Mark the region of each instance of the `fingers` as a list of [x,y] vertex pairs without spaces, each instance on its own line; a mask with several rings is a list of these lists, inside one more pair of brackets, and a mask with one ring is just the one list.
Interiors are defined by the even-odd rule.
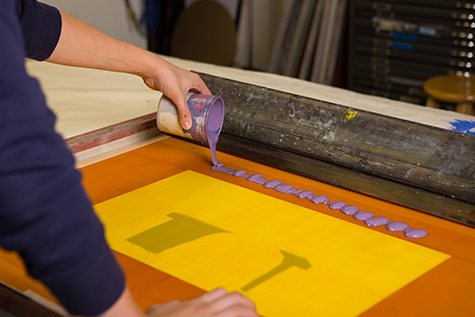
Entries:
[[219,288],[190,300],[182,302],[177,301],[173,301],[163,304],[152,306],[147,313],[147,316],[152,317],[227,317],[258,317],[254,303],[240,293],[235,292],[229,293],[223,288]]
[[186,94],[177,96],[174,101],[174,102],[177,107],[179,115],[179,119],[183,129],[188,130],[190,129],[192,125],[191,114],[189,110],[186,98]]
[[[206,85],[202,80],[198,74],[192,73],[186,71],[189,80],[192,82],[185,87],[185,91],[183,95],[186,97],[186,95],[190,90],[194,90],[200,94],[208,95],[212,95],[211,91],[210,91]],[[191,116],[186,100],[185,100],[183,105],[177,104],[180,116],[180,122],[183,128],[186,130],[190,129],[192,124],[191,120]]]
[[186,130],[190,129],[192,124],[191,115],[187,102],[187,98],[186,94],[180,91],[174,90],[169,90],[161,89],[162,93],[171,100],[176,107],[178,111],[178,115],[181,126]]
[[215,301],[227,295],[229,293],[223,288],[221,287],[214,290],[204,294],[200,296],[200,299],[207,303],[210,303]]
[[192,125],[191,114],[188,107],[187,100],[187,93],[190,91],[195,91],[200,94],[211,95],[211,92],[198,74],[185,70],[161,59],[162,64],[161,71],[159,75],[144,78],[144,82],[149,88],[161,91],[165,95],[172,100],[178,110],[180,122],[184,130],[189,130]]
[[200,94],[212,95],[210,91],[206,85],[202,80],[198,74],[187,71],[186,70],[178,69],[178,85],[181,86],[181,95],[176,97],[174,101],[178,109],[180,120],[181,125],[185,130],[189,130],[192,124],[191,115],[187,103],[187,93],[192,90],[197,92]]
[[249,299],[241,294],[236,292],[233,292],[222,296],[212,303],[213,308],[215,311],[222,312],[227,311],[231,308],[238,307],[243,310],[248,311],[254,311],[255,313],[256,308],[254,303]]
[[208,88],[201,78],[196,74],[198,78],[198,79],[193,88],[199,92],[201,94],[208,95],[212,95],[211,91]]
[[188,81],[188,91],[192,90],[200,94],[207,95],[212,95],[212,94],[208,87],[197,73],[194,73],[186,70],[182,70],[184,71]]
[[203,303],[206,303],[209,310],[209,316],[220,317],[227,317],[231,316],[240,317],[258,317],[254,303],[248,298],[237,292],[229,293],[223,288],[219,288],[200,296],[197,300]]

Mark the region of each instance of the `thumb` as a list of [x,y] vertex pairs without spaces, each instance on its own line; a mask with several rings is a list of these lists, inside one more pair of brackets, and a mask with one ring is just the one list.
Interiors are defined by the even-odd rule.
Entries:
[[177,108],[179,116],[179,120],[183,128],[183,129],[188,130],[190,129],[192,125],[191,114],[189,110],[189,109],[186,98],[186,94],[179,94],[179,95],[175,97],[173,101],[175,104]]
[[180,113],[180,122],[182,126],[185,130],[189,130],[190,129],[192,125],[191,114],[188,108],[185,108],[183,112]]

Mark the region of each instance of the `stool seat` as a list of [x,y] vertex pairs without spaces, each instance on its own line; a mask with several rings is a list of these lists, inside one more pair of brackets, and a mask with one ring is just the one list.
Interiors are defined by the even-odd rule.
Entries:
[[474,102],[475,104],[475,76],[466,77],[455,75],[443,75],[430,78],[424,84],[424,90],[428,95],[426,106],[434,108],[440,108],[439,100],[440,101],[457,104],[456,111],[466,114],[475,115]]

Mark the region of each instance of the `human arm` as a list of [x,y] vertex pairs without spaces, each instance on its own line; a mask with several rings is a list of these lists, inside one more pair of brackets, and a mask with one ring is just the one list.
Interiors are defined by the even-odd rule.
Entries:
[[[125,285],[124,275],[105,239],[103,227],[95,213],[81,183],[81,175],[74,167],[74,158],[66,146],[62,137],[54,131],[55,116],[47,107],[38,81],[27,75],[24,63],[24,52],[30,52],[34,56],[42,56],[42,50],[25,49],[30,42],[28,37],[23,37],[21,31],[27,29],[37,31],[34,17],[35,7],[26,7],[21,12],[14,6],[20,2],[9,0],[0,2],[0,110],[0,221],[0,245],[7,250],[16,250],[21,256],[30,275],[44,283],[67,309],[74,314],[93,315],[103,312],[119,298]],[[54,18],[54,11],[42,8],[40,12]],[[17,13],[22,13],[23,21],[18,19]]]
[[185,129],[189,129],[191,125],[191,119],[186,100],[186,94],[190,89],[199,93],[211,95],[210,91],[198,75],[177,67],[161,58],[155,54],[132,45],[115,39],[95,29],[65,13],[61,12],[62,22],[62,30],[57,46],[47,61],[59,64],[128,73],[140,76],[149,88],[160,91],[176,103],[180,116],[180,121]]
[[[17,250],[23,258],[30,275],[43,282],[72,314],[79,315],[125,316],[130,317],[143,315],[134,302],[125,284],[123,273],[106,242],[102,225],[92,209],[91,204],[81,185],[81,174],[74,169],[74,159],[66,147],[61,136],[54,132],[55,116],[47,107],[38,82],[27,75],[24,65],[22,44],[26,45],[28,55],[38,59],[47,58],[50,45],[54,41],[54,32],[46,32],[46,41],[35,42],[36,38],[26,38],[23,44],[19,24],[16,18],[13,0],[0,2],[0,62],[0,110],[2,114],[0,118],[0,211],[0,245],[9,250]],[[50,25],[55,24],[55,12],[42,7],[46,16],[51,17]],[[41,30],[36,23],[24,20],[26,29]],[[151,316],[173,316],[154,311]],[[189,306],[190,301],[179,305],[181,310]],[[28,9],[22,16],[34,17]],[[231,302],[231,306],[239,306],[241,301]],[[37,44],[47,48],[38,50]],[[35,1],[26,1],[35,6]]]

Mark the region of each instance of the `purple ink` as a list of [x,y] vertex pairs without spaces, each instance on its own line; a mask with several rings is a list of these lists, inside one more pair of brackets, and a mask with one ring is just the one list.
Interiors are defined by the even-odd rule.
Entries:
[[237,170],[233,175],[237,177],[241,177],[247,179],[251,176],[248,174],[243,170]]
[[294,195],[301,199],[305,199],[305,198],[309,199],[309,198],[313,197],[313,192],[308,190],[294,190]]
[[211,168],[214,170],[215,170],[226,173],[231,175],[235,175],[234,174],[236,171],[232,169],[225,168],[222,163],[218,163]]
[[401,222],[390,221],[386,226],[386,229],[391,232],[403,231],[407,229],[408,227],[409,226],[405,223]]
[[313,203],[316,204],[326,204],[328,201],[328,197],[326,196],[320,195],[316,195],[312,197],[307,198]]
[[275,185],[274,190],[275,190],[282,193],[288,193],[286,194],[293,193],[294,189],[291,185],[287,184],[280,184],[276,186]]
[[264,185],[265,188],[272,189],[276,187],[277,185],[282,184],[279,180],[270,180],[272,181],[267,181]]
[[328,205],[330,209],[334,210],[344,208],[342,207],[346,206],[346,203],[345,203],[341,201],[331,201],[333,202],[329,202]]
[[377,218],[373,218],[366,220],[365,221],[366,225],[369,226],[373,226],[375,227],[384,225],[388,224],[389,220],[385,217],[375,217]]
[[408,229],[404,230],[405,236],[408,238],[422,238],[428,235],[427,231],[420,229],[406,228]]
[[329,208],[333,210],[338,209],[346,215],[352,215],[355,220],[364,221],[366,225],[376,227],[386,225],[386,229],[391,232],[402,231],[404,232],[407,238],[423,238],[428,234],[425,230],[409,228],[409,226],[402,222],[390,221],[385,217],[378,217],[374,218],[372,213],[365,211],[360,211],[357,206],[348,205],[344,202],[340,201],[333,201],[329,202],[327,197],[323,195],[316,195],[314,196],[312,191],[293,188],[291,185],[283,183],[278,180],[274,180],[268,181],[259,174],[249,175],[243,170],[234,170],[225,168],[222,163],[217,163],[212,168],[212,169],[232,175],[236,177],[240,177],[245,178],[249,181],[261,184],[266,188],[273,189],[279,192],[284,193],[292,194],[302,199],[306,198],[314,204],[327,204]]
[[322,195],[317,195],[307,199],[309,200],[315,204],[326,204],[328,202],[328,198],[326,196]]
[[354,219],[362,221],[367,220],[373,218],[373,214],[367,211],[363,211],[359,210],[353,216]]
[[209,146],[211,151],[213,164],[216,165],[219,163],[217,159],[216,152],[217,138],[216,136],[216,141],[215,141],[213,136],[209,136],[208,138]]
[[268,181],[266,179],[261,176],[261,174],[254,174],[249,177],[248,180],[249,181],[260,184],[264,184]]
[[355,206],[348,205],[346,206],[345,206],[340,209],[342,213],[344,213],[346,215],[354,215],[359,209]]
[[[210,99],[212,100],[208,107],[207,115],[204,120],[204,123],[206,131],[207,140],[211,151],[213,164],[216,165],[218,164],[216,153],[216,147],[222,127],[224,118],[224,104],[222,99],[218,97],[218,99]],[[196,96],[201,96],[200,94]]]
[[224,168],[224,164],[222,163],[217,163],[219,164],[214,164],[211,168],[211,169],[216,170],[220,171],[218,170],[221,168],[226,169]]

